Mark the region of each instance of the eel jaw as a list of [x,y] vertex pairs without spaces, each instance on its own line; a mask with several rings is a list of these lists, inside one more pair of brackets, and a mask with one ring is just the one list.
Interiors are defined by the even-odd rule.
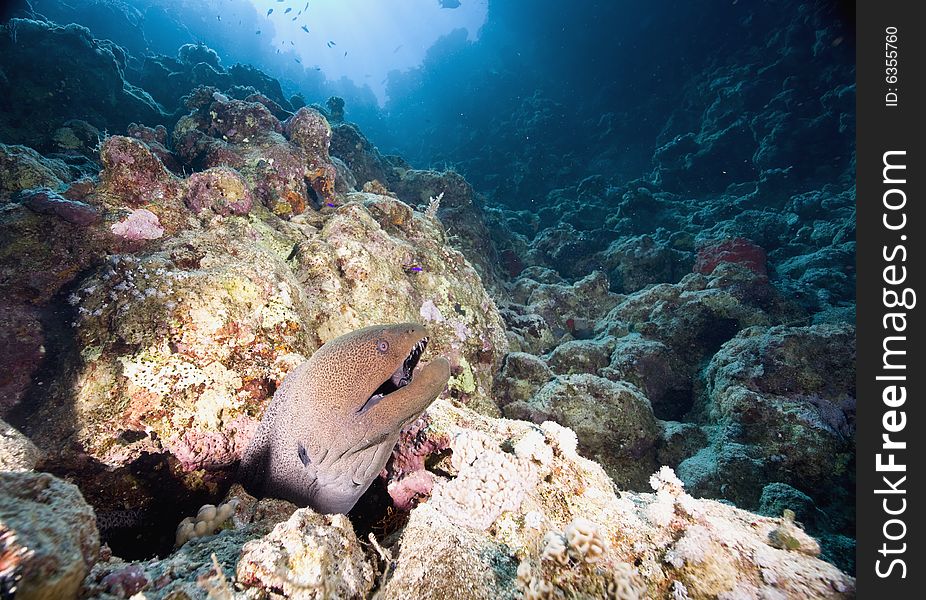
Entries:
[[414,372],[427,345],[429,338],[424,336],[413,347],[403,362],[389,378],[381,384],[357,411],[357,414],[362,414],[371,408],[389,394],[394,392],[409,384],[413,378]]

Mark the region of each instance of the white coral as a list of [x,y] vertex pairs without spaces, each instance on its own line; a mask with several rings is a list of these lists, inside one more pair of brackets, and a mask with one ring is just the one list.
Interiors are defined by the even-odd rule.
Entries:
[[485,434],[477,432],[467,432],[457,436],[451,444],[453,451],[450,465],[459,472],[456,478],[438,487],[430,502],[455,523],[483,530],[487,530],[504,511],[517,511],[527,491],[528,484],[520,472],[517,459],[501,451],[497,444]]
[[569,554],[566,540],[564,536],[558,532],[551,531],[546,534],[543,541],[544,548],[541,554],[541,559],[555,562],[562,565],[567,565],[569,560]]
[[191,539],[214,534],[219,529],[233,516],[239,503],[238,498],[233,498],[227,502],[218,506],[210,504],[203,505],[199,510],[196,517],[187,517],[179,524],[176,533],[176,546],[180,547]]
[[527,461],[535,467],[536,471],[539,476],[544,476],[549,473],[553,462],[554,456],[552,447],[547,444],[545,436],[539,431],[532,429],[523,436],[514,444],[513,448],[515,455]]
[[564,536],[569,548],[569,553],[571,557],[580,562],[594,563],[601,559],[608,549],[606,538],[600,526],[590,520],[577,516],[565,529]]
[[555,448],[557,448],[562,455],[569,457],[574,457],[577,451],[578,441],[577,436],[574,431],[555,422],[551,421],[545,421],[540,425],[541,429],[554,443]]

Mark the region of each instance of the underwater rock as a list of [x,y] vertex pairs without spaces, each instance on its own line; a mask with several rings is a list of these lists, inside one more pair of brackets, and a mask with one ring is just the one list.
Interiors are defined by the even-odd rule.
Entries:
[[7,591],[11,585],[16,588],[16,598],[29,599],[59,598],[63,600],[76,598],[84,578],[97,560],[100,544],[93,511],[84,500],[76,486],[46,473],[22,472],[0,472],[0,576]]
[[622,297],[611,292],[608,279],[602,271],[596,271],[571,284],[565,283],[551,270],[539,271],[532,268],[525,271],[511,288],[511,301],[502,305],[509,331],[518,343],[517,350],[540,355],[550,353],[559,343],[572,339],[593,337],[597,321],[620,302]]
[[569,374],[586,373],[597,374],[609,364],[614,346],[614,339],[609,338],[590,340],[573,340],[567,341],[557,346],[546,359],[551,369],[557,374]]
[[95,127],[80,119],[72,119],[67,121],[52,134],[53,150],[59,153],[78,153],[90,159],[96,158],[101,138],[101,132]]
[[168,133],[166,128],[162,124],[152,128],[141,124],[131,123],[127,128],[126,135],[143,141],[150,151],[159,158],[166,168],[175,174],[180,174],[181,168],[173,154],[167,149],[168,139]]
[[496,400],[501,408],[507,404],[516,401],[526,402],[544,385],[555,377],[553,372],[543,359],[532,354],[521,352],[511,352],[505,356],[501,370],[496,379],[495,386]]
[[407,169],[402,172],[398,180],[390,183],[390,187],[400,199],[436,217],[447,231],[452,231],[451,244],[465,255],[477,270],[484,284],[490,289],[500,286],[501,279],[497,269],[499,258],[491,235],[486,225],[486,217],[477,194],[469,183],[460,175],[452,171],[415,170]]
[[[303,213],[308,208],[318,209],[336,203],[335,195],[337,171],[328,154],[330,131],[324,118],[313,109],[302,109],[288,120],[286,128],[260,103],[228,99],[213,88],[197,88],[187,101],[193,112],[179,120],[171,136],[178,155],[185,164],[198,169],[229,167],[238,171],[261,202],[279,216],[289,218]],[[292,143],[282,136],[283,132],[294,137]]]
[[[296,510],[287,521],[278,524],[269,534],[258,540],[250,541],[243,546],[235,570],[236,583],[251,589],[284,594],[288,597],[309,598],[352,597],[367,597],[374,585],[374,568],[354,532],[353,527],[345,515],[321,515],[307,508]],[[293,566],[281,569],[281,565]]]
[[0,418],[0,471],[10,472],[23,471],[32,471],[42,456],[38,449],[27,437]]
[[612,230],[601,228],[585,231],[576,229],[572,224],[561,222],[543,230],[533,240],[532,247],[542,255],[546,262],[565,277],[578,278],[601,266],[598,254],[607,248],[609,244],[620,236]]
[[0,291],[8,307],[20,303],[28,303],[39,306],[48,302],[97,260],[107,245],[106,238],[112,236],[101,224],[77,225],[69,221],[94,220],[95,208],[81,202],[41,201],[39,195],[34,201],[41,213],[17,202],[0,205],[0,271],[3,275],[0,285]]
[[177,53],[177,57],[180,62],[186,65],[191,66],[201,63],[207,64],[217,70],[221,69],[220,60],[218,55],[215,51],[204,44],[185,44],[178,49]]
[[687,254],[671,247],[671,245],[650,235],[644,235],[615,241],[604,253],[604,264],[608,271],[612,287],[616,292],[631,293],[637,291],[650,284],[659,283],[675,283],[688,271],[687,264],[691,261]]
[[[247,95],[243,100],[247,102],[254,102],[262,104],[264,106],[278,119],[282,121],[292,116],[293,113],[285,109],[273,100],[262,94],[257,92],[254,92]],[[230,94],[234,95],[234,88],[229,90]]]
[[209,107],[210,116],[209,127],[205,133],[234,142],[244,142],[271,132],[282,133],[282,124],[276,119],[265,106],[257,102],[246,102],[241,100],[217,98]]
[[622,382],[615,382],[590,374],[561,375],[545,385],[528,401],[515,401],[505,405],[503,409],[505,416],[540,423],[549,419],[575,430],[579,440],[579,448],[602,465],[622,489],[642,489],[648,477],[658,466],[655,458],[656,446],[662,435],[660,426],[646,397],[633,385]]
[[328,154],[332,136],[332,130],[324,116],[316,110],[303,107],[285,122],[283,132],[291,142],[314,154],[328,158]]
[[124,53],[118,46],[94,38],[87,28],[74,24],[59,26],[54,23],[21,19],[13,19],[0,26],[0,68],[10,80],[16,81],[17,85],[8,87],[5,92],[4,110],[0,112],[0,128],[4,133],[4,142],[23,143],[39,149],[51,143],[53,134],[66,120],[81,119],[99,130],[122,131],[131,122],[161,123],[167,118],[148,93],[126,82],[123,75]]
[[286,110],[291,110],[291,106],[283,92],[279,81],[252,65],[239,63],[231,66],[228,70],[236,87],[250,88],[252,93],[256,92],[268,98]]
[[208,170],[191,174],[187,181],[187,189],[184,198],[184,202],[189,209],[198,214],[204,210],[209,210],[216,214],[224,216],[231,214],[244,215],[249,212],[253,204],[253,199],[250,189],[239,173],[230,167],[215,167]]
[[[112,226],[113,233],[122,238],[133,241],[155,239],[165,233],[169,236],[188,225],[189,217],[181,199],[183,191],[182,181],[167,170],[159,158],[141,141],[135,138],[122,136],[111,136],[104,142],[100,152],[103,169],[100,174],[100,182],[93,197],[110,209],[121,209],[128,219],[125,225],[117,224]],[[138,226],[130,225],[137,222]]]
[[[741,332],[717,353],[705,371],[711,421],[726,426],[720,444],[726,441],[747,444],[753,457],[761,462],[769,480],[793,485],[806,492],[826,494],[833,486],[849,486],[854,455],[855,401],[854,381],[844,375],[855,370],[855,333],[852,325],[815,325],[808,327],[749,328]],[[758,489],[748,492],[753,501],[741,505],[756,506]],[[732,481],[726,484],[728,489],[737,485]]]
[[95,38],[102,40],[110,40],[134,55],[144,55],[148,46],[143,27],[144,15],[139,9],[127,2],[116,2],[109,0],[89,0],[78,7],[59,0],[30,0],[34,10],[47,20],[61,24],[72,23],[79,23],[89,29]]
[[824,525],[827,518],[825,514],[817,508],[813,500],[806,494],[787,484],[776,482],[765,485],[762,491],[757,512],[764,515],[775,517],[784,514],[785,509],[793,512],[797,520],[806,526],[816,528]]
[[102,216],[99,209],[86,203],[74,200],[70,200],[49,189],[34,188],[22,191],[14,197],[14,201],[18,201],[36,213],[55,216],[71,224],[79,226],[88,226],[102,221]]
[[654,413],[659,419],[679,419],[688,412],[692,404],[692,379],[689,367],[682,362],[677,355],[664,344],[658,341],[647,339],[633,332],[614,341],[608,364],[596,372],[601,376],[614,381],[627,381],[637,386],[646,396],[652,405]]
[[[439,401],[429,410],[431,422],[426,431],[455,438],[481,439],[478,457],[497,454],[500,446],[514,447],[514,454],[505,454],[523,479],[541,476],[526,490],[517,508],[501,514],[487,531],[456,525],[446,516],[448,498],[441,492],[414,508],[398,539],[395,569],[382,590],[385,598],[402,598],[407,596],[482,598],[517,597],[518,588],[536,579],[535,587],[547,587],[549,591],[591,597],[611,597],[621,585],[636,591],[637,597],[663,597],[682,584],[692,598],[707,598],[739,589],[798,598],[811,586],[816,596],[838,598],[852,596],[854,581],[820,560],[771,546],[767,535],[780,527],[781,520],[764,518],[712,501],[689,497],[670,470],[664,469],[650,479],[656,495],[625,492],[617,499],[610,480],[598,465],[577,455],[568,430],[547,422],[540,429],[518,421],[495,421]],[[551,561],[545,553],[547,532],[569,530],[590,519],[598,541],[596,563],[567,555],[564,562]],[[465,476],[461,473],[449,482],[438,476],[435,486],[438,490]],[[473,459],[461,456],[460,465]]]
[[45,356],[45,337],[39,310],[29,305],[18,305],[6,302],[0,315],[0,365],[3,365],[3,373],[0,377],[0,418],[5,416],[21,402],[33,384],[33,376],[41,366]]
[[72,179],[67,166],[61,161],[44,157],[31,148],[24,146],[0,144],[0,202],[8,201],[14,194],[27,189],[38,188],[59,189]]
[[372,181],[379,181],[382,185],[390,186],[396,181],[397,177],[392,167],[379,151],[363,134],[356,125],[349,123],[335,123],[331,126],[331,154],[340,159],[347,165],[360,185]]
[[[431,499],[412,508],[407,522],[398,524],[392,535],[362,547],[345,516],[325,516],[275,500],[253,500],[236,485],[227,496],[241,498],[232,526],[216,535],[195,539],[163,558],[127,563],[113,556],[98,562],[84,583],[83,594],[113,593],[114,581],[147,582],[146,598],[205,597],[206,592],[231,594],[231,574],[245,590],[283,590],[310,599],[329,593],[366,596],[381,572],[389,573],[380,583],[382,598],[449,597],[468,599],[513,598],[526,589],[588,597],[657,598],[685,589],[688,598],[703,600],[727,593],[844,599],[854,596],[854,579],[784,540],[811,540],[792,520],[759,516],[718,502],[691,498],[670,469],[662,468],[648,480],[655,493],[623,492],[619,499],[610,479],[599,465],[577,455],[575,433],[550,421],[538,426],[526,422],[494,419],[439,399],[429,408],[427,421],[419,424],[415,437],[425,445],[429,439],[451,440],[452,455],[438,462],[431,472],[435,489]],[[504,474],[519,484],[518,502],[504,502],[486,529],[449,518],[461,508],[452,490],[456,487],[490,492],[482,487]],[[561,542],[562,558],[550,547],[557,539]],[[441,454],[441,443],[431,449]]]
[[711,277],[695,274],[686,275],[678,284],[658,284],[626,297],[605,319],[609,329],[619,335],[631,330],[648,339],[659,341],[672,350],[685,364],[694,365],[713,354],[739,331],[747,326],[768,324],[772,321],[769,313],[783,312],[779,300],[765,277],[760,277],[750,270],[739,266],[726,264],[726,268],[715,270]]
[[[507,348],[502,321],[473,268],[460,253],[446,246],[439,227],[394,198],[352,193],[340,208],[316,217],[282,221],[256,206],[246,218],[233,215],[162,238],[154,248],[109,257],[103,266],[78,284],[71,299],[76,313],[73,350],[54,370],[49,393],[26,427],[39,446],[51,450],[50,464],[58,463],[97,482],[94,460],[115,470],[108,476],[121,481],[120,467],[144,463],[148,456],[169,457],[177,467],[170,484],[200,489],[202,477],[227,477],[253,433],[259,415],[285,374],[327,340],[368,324],[418,320],[422,305],[429,301],[443,317],[426,323],[431,338],[427,352],[446,356],[452,363],[451,396],[488,412],[498,411],[490,397],[493,374]],[[134,502],[142,508],[152,501],[147,485],[134,487]],[[72,379],[80,382],[76,396],[57,383]],[[101,481],[102,496],[93,499],[102,508],[113,508]]]

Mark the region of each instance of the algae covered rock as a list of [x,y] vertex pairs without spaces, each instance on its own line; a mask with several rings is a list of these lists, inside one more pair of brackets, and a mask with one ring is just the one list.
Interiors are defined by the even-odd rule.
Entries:
[[244,545],[235,572],[236,581],[243,586],[280,593],[293,598],[367,597],[374,584],[374,568],[356,536],[349,520],[343,515],[320,515],[309,509],[299,509],[286,521],[277,525],[272,532],[260,539],[251,541]]
[[16,591],[16,598],[31,599],[59,598],[63,600],[76,598],[83,580],[97,559],[100,543],[93,510],[84,500],[76,486],[46,473],[20,472],[0,472],[0,577],[3,581],[5,593],[10,584]]
[[[129,493],[136,508],[151,507],[156,499],[136,477],[165,478],[188,489],[214,491],[218,482],[230,476],[269,399],[285,375],[329,339],[370,324],[420,321],[430,330],[429,353],[446,356],[453,364],[449,395],[486,411],[498,411],[491,401],[492,375],[508,347],[498,312],[466,258],[445,244],[442,229],[394,198],[355,193],[345,205],[310,224],[307,218],[283,221],[261,208],[245,216],[231,215],[166,237],[148,251],[111,256],[68,297],[75,313],[74,334],[78,348],[60,364],[59,379],[50,382],[49,393],[28,424],[29,434],[59,462],[96,481],[94,502],[107,509],[116,508],[118,494]],[[119,468],[146,462],[151,455],[169,459],[173,470],[129,475]],[[86,455],[113,470],[108,474],[87,469]],[[132,490],[107,496],[109,484]],[[80,383],[74,394],[65,383],[72,377]]]
[[[751,460],[758,462],[770,481],[788,483],[806,491],[829,494],[833,485],[846,485],[845,480],[852,468],[854,453],[855,393],[853,380],[843,375],[855,370],[854,327],[826,324],[806,327],[748,328],[724,345],[712,360],[706,371],[708,381],[709,409],[712,421],[723,426],[723,434],[716,442],[720,447],[741,445]],[[749,491],[747,506],[756,506],[759,489]]]
[[27,437],[0,418],[0,471],[12,472],[17,471],[32,471],[42,455],[37,447]]
[[600,462],[622,488],[640,489],[656,467],[656,447],[661,435],[661,428],[646,397],[632,384],[611,381],[591,374],[576,374],[557,377],[545,385],[528,401],[516,401],[504,406],[504,412],[507,417],[529,420],[537,423],[552,420],[576,431],[582,451]]

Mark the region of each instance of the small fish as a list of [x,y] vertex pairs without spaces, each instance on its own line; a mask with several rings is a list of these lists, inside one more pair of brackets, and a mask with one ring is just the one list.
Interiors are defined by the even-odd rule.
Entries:
[[306,25],[302,25],[301,28],[301,29],[307,33],[309,33],[309,31]]
[[328,40],[327,45],[329,48],[336,46],[336,43],[333,41],[329,41]]
[[290,20],[292,21],[293,21],[293,22],[297,20],[298,17],[294,17]]
[[306,11],[308,9],[309,3],[310,2],[306,2],[305,6],[303,10],[304,11]]
[[257,30],[255,33],[256,35],[260,35],[261,34],[261,30]]
[[221,21],[221,15],[217,15],[217,20],[220,21]]
[[345,57],[349,54],[348,53],[346,50],[344,53],[344,57]]
[[453,9],[457,8],[461,6],[461,2],[458,0],[437,0],[442,9]]
[[400,44],[394,49],[393,53],[397,53],[403,46],[404,45]]
[[293,8],[289,7],[284,11],[284,14],[287,14],[293,10],[291,9]]
[[300,59],[298,58],[296,58],[294,59],[296,63],[301,64],[302,64]]
[[294,42],[292,41],[290,41],[291,46],[294,46]]
[[316,65],[315,67],[314,65],[314,69],[317,71],[320,71],[321,69],[321,67]]
[[266,16],[268,16],[273,13],[274,9],[272,8],[271,8],[267,11]]

